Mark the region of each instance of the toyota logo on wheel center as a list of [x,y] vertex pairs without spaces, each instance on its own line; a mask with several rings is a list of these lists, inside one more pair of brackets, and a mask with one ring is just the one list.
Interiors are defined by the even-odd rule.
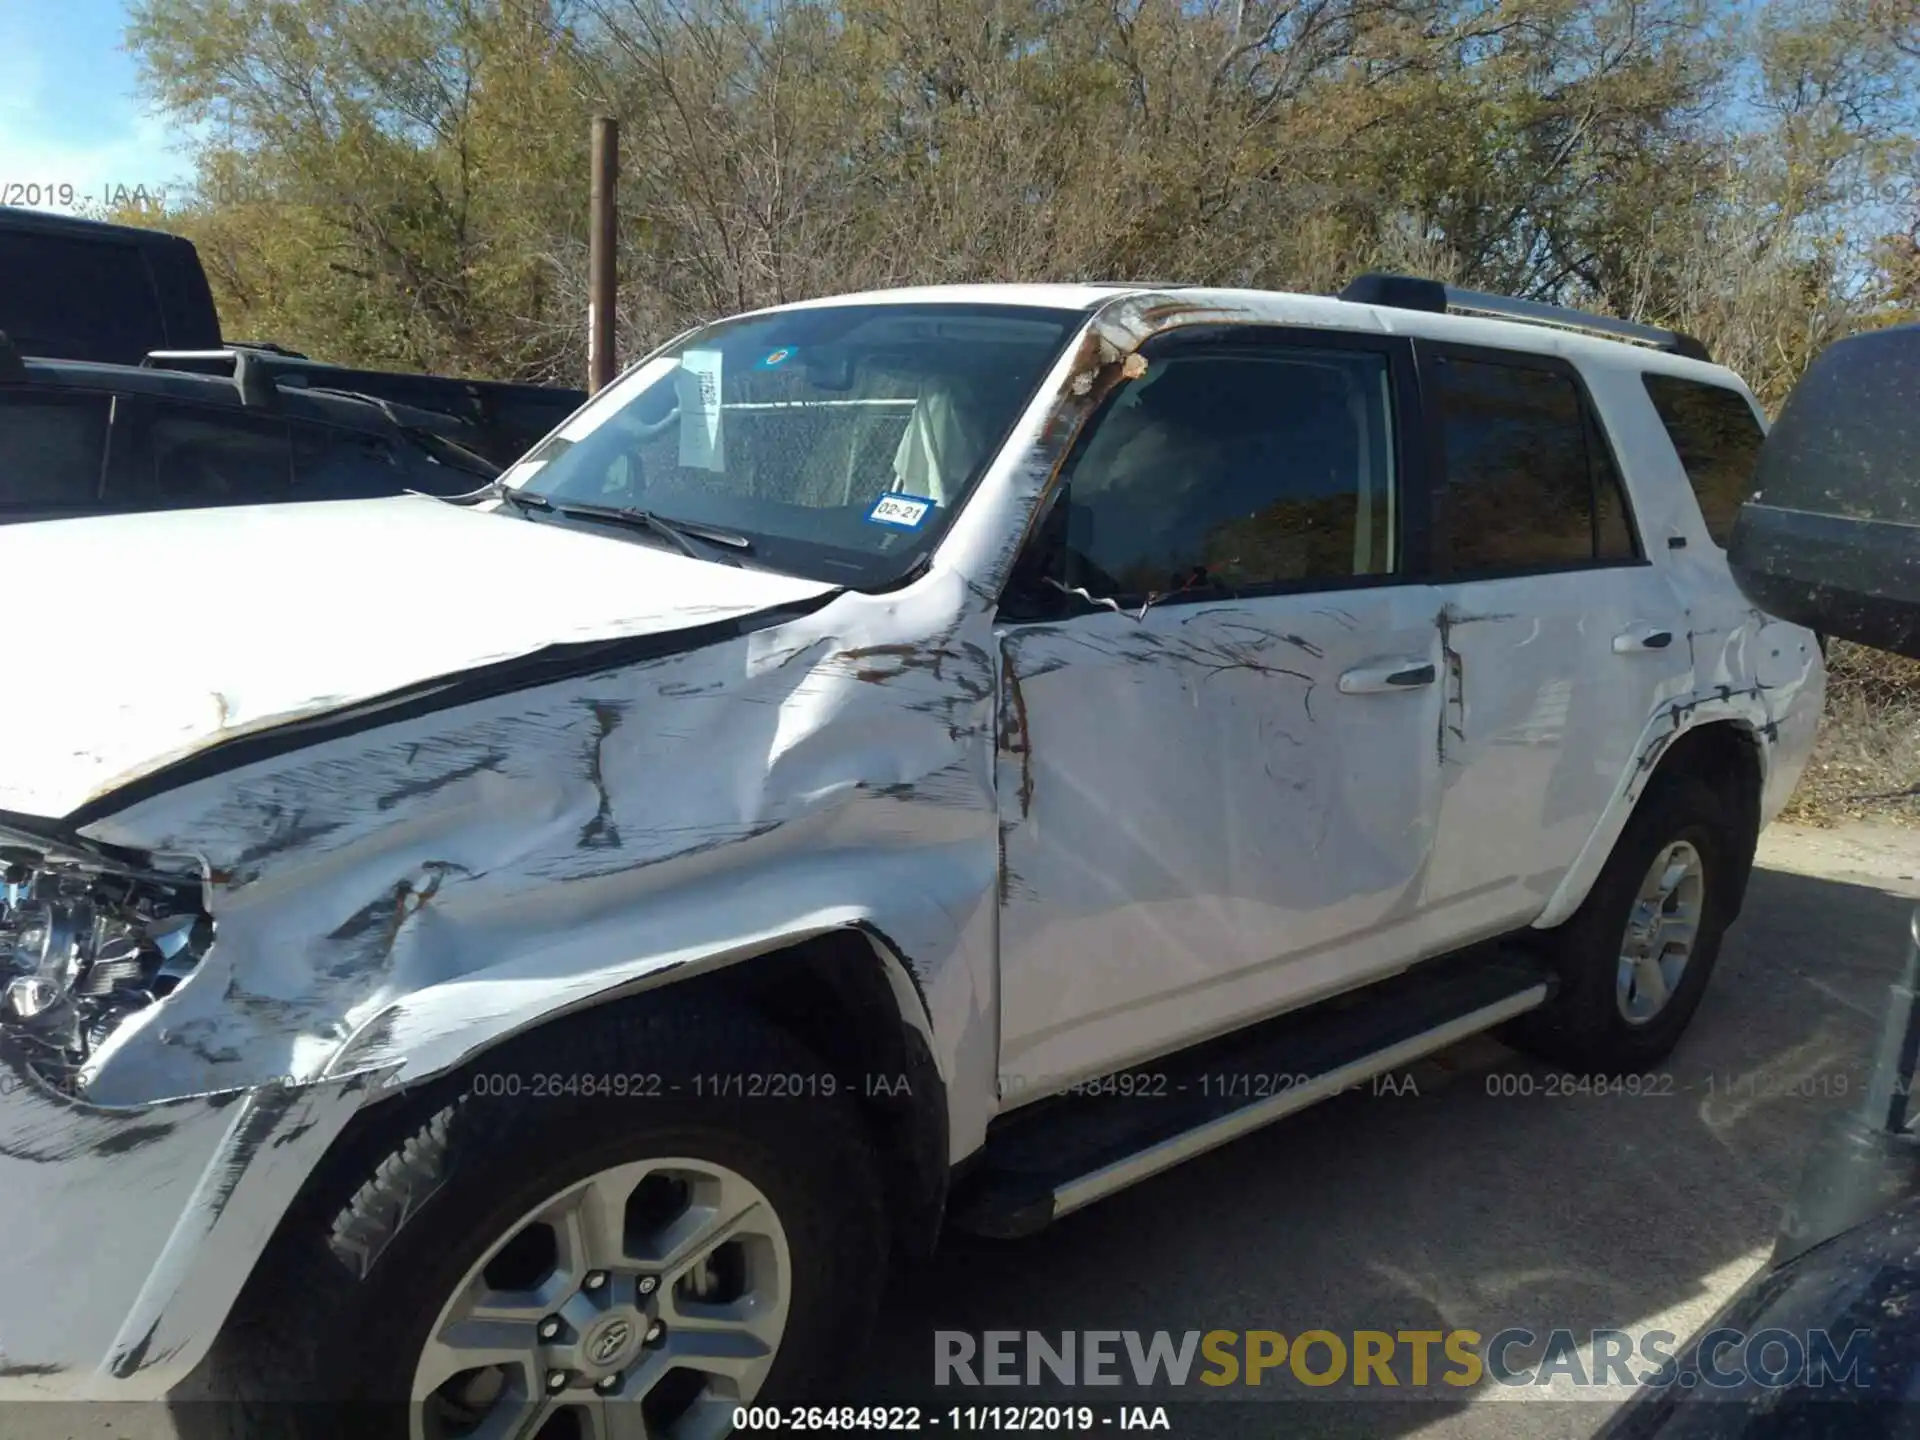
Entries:
[[630,1322],[623,1318],[615,1318],[589,1339],[588,1352],[595,1364],[608,1364],[616,1360],[632,1340],[635,1332]]

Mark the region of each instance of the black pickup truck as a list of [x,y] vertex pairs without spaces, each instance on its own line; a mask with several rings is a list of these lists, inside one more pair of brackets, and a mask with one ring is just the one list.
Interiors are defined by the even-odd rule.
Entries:
[[235,379],[239,354],[246,352],[277,386],[344,391],[455,417],[463,423],[462,442],[500,467],[511,463],[586,401],[585,391],[559,387],[355,369],[324,364],[273,345],[224,341],[213,297],[197,252],[190,240],[163,232],[0,206],[0,327],[19,356],[184,370]]

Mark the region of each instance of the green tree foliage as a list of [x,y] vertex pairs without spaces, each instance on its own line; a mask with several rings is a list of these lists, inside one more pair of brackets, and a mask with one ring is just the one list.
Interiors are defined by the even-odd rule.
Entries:
[[629,355],[713,315],[805,296],[893,284],[1008,279],[1151,278],[1327,290],[1367,266],[1414,270],[1486,289],[1592,305],[1693,329],[1775,401],[1819,346],[1850,327],[1911,315],[1920,302],[1919,217],[1920,23],[1911,0],[1359,0],[577,0],[141,0],[129,37],[154,97],[206,135],[195,186],[163,219],[201,243],[229,331],[348,361],[577,382],[584,368],[588,132],[596,112],[621,119],[621,341]]

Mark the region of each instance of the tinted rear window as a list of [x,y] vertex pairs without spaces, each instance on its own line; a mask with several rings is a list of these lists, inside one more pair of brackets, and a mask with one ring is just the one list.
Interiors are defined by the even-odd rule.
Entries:
[[25,392],[0,394],[0,511],[31,507],[63,508],[89,505],[98,498],[111,402],[104,396]]
[[165,346],[166,336],[156,296],[141,249],[131,244],[0,230],[0,327],[24,354],[136,364],[149,350]]
[[1642,379],[1692,486],[1711,538],[1725,548],[1739,507],[1752,491],[1753,473],[1765,435],[1746,397],[1729,388],[1667,375],[1647,373]]
[[1573,566],[1632,558],[1635,554],[1630,517],[1617,473],[1572,377],[1554,369],[1445,356],[1434,367],[1446,465],[1450,568],[1456,574],[1486,574]]

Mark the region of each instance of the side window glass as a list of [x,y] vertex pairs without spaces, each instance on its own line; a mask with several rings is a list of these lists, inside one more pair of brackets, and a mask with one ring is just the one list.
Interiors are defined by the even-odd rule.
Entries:
[[295,500],[315,500],[387,497],[411,490],[439,496],[461,496],[484,486],[493,476],[483,462],[462,461],[450,451],[444,461],[432,452],[433,439],[419,442],[323,425],[295,424],[293,438],[294,496]]
[[326,426],[295,425],[293,433],[294,500],[311,501],[391,496],[417,486],[404,470],[395,445],[385,437]]
[[1537,368],[1444,356],[1431,368],[1437,385],[1447,478],[1446,507],[1451,569],[1463,575],[1592,562],[1595,554],[1594,487],[1588,459],[1586,422],[1577,387],[1568,376]]
[[1592,462],[1593,489],[1595,508],[1595,556],[1602,561],[1633,560],[1639,555],[1624,483],[1605,438],[1598,431],[1598,422],[1590,419],[1587,430],[1587,449]]
[[170,507],[271,503],[291,500],[287,423],[251,414],[190,406],[163,404],[155,407],[147,437],[152,479],[150,494],[156,503]]
[[99,499],[110,410],[109,397],[49,392],[0,392],[0,512],[27,507],[71,507],[92,505]]
[[1190,590],[1229,593],[1391,574],[1395,565],[1397,485],[1389,362],[1376,353],[1286,348],[1252,354],[1176,356],[1151,362],[1148,374],[1115,394],[1074,467],[1068,492],[1066,583],[1109,597],[1146,597]]
[[1765,435],[1745,396],[1726,387],[1648,372],[1642,380],[1685,470],[1714,543],[1726,547],[1738,509],[1752,491],[1752,476]]

